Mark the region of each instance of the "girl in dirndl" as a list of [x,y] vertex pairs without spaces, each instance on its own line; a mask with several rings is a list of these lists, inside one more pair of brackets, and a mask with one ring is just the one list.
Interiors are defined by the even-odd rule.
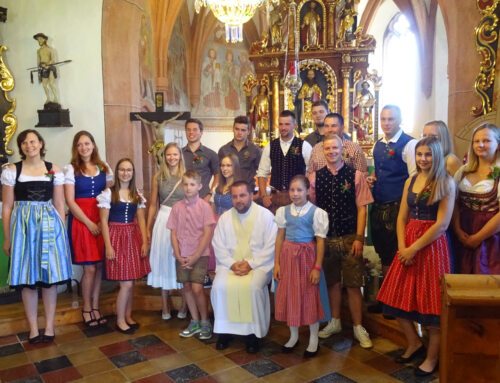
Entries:
[[148,276],[147,284],[155,288],[161,288],[162,302],[162,320],[168,320],[172,318],[169,301],[169,290],[179,290],[182,297],[182,303],[177,315],[180,320],[187,317],[187,309],[183,295],[182,284],[177,283],[175,260],[170,238],[171,234],[167,227],[167,223],[173,205],[184,198],[184,193],[181,183],[185,168],[183,157],[180,147],[174,141],[165,146],[159,172],[154,175],[151,184],[151,195],[148,212],[147,227],[148,236],[150,243],[150,261],[151,271]]
[[132,317],[133,286],[134,280],[142,278],[150,272],[150,266],[148,256],[148,246],[145,217],[145,199],[137,190],[135,183],[135,170],[132,162],[128,157],[118,161],[115,170],[115,182],[113,186],[103,191],[97,198],[106,253],[105,268],[107,280],[119,281],[120,287],[117,297],[116,308],[117,319],[116,324],[116,330],[126,334],[132,334],[140,326]]
[[[417,174],[409,178],[405,184],[397,222],[398,251],[389,269],[377,298],[383,305],[384,314],[396,317],[408,343],[407,347],[402,354],[395,359],[399,363],[407,363],[420,356],[426,355],[425,359],[414,371],[416,376],[424,376],[431,375],[437,369],[439,352],[441,301],[441,280],[445,273],[450,273],[449,248],[446,232],[452,216],[455,198],[455,185],[452,177],[447,174],[442,148],[437,137],[427,137],[417,143],[415,151],[416,155]],[[428,328],[429,340],[427,351],[417,333],[413,322],[417,322]]]
[[94,138],[90,132],[82,130],[74,135],[71,154],[71,163],[64,167],[65,176],[64,187],[65,197],[70,213],[68,219],[68,235],[72,252],[73,263],[83,267],[83,274],[81,279],[82,295],[82,318],[86,327],[94,327],[107,323],[107,319],[102,316],[99,309],[100,293],[102,274],[102,265],[104,258],[104,243],[101,233],[99,214],[96,198],[105,188],[111,186],[113,182],[113,173],[109,165],[101,159]]
[[[10,258],[8,282],[11,286],[21,291],[25,312],[30,329],[28,339],[29,344],[53,342],[55,336],[54,322],[57,300],[56,285],[66,283],[71,277],[72,273],[69,244],[64,222],[64,194],[63,189],[64,175],[57,166],[43,160],[45,153],[45,142],[37,131],[29,129],[21,132],[16,139],[22,161],[4,166],[1,176],[3,209],[2,214],[4,237],[3,250]],[[42,298],[44,305],[45,327],[44,335],[38,330],[38,287],[42,288]]]
[[310,337],[308,346],[304,353],[304,357],[312,357],[317,354],[319,347],[318,343],[319,321],[325,317],[325,312],[320,297],[320,286],[321,272],[324,253],[324,241],[329,229],[327,213],[307,200],[310,186],[309,180],[305,176],[299,175],[292,178],[290,184],[289,193],[292,204],[277,209],[275,220],[278,227],[275,250],[274,278],[279,281],[276,291],[275,314],[276,320],[287,322],[291,333],[290,338],[286,344],[282,346],[282,352],[291,353],[298,343],[298,332],[299,326],[308,325],[310,329]]

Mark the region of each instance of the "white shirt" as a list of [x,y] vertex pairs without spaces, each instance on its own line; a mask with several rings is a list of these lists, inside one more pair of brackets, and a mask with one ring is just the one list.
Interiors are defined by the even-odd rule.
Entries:
[[[402,153],[402,159],[407,165],[408,174],[411,175],[416,171],[415,148],[418,141],[415,139],[411,139],[404,147]],[[386,139],[385,135],[379,140],[385,144],[392,143],[397,143],[397,142],[403,133],[403,129],[400,128],[398,132],[389,140]],[[375,144],[372,149],[373,153],[375,146]]]
[[[11,186],[15,186],[16,182],[16,169],[14,168],[4,167],[1,176],[1,181],[2,185]],[[46,175],[38,176],[33,176],[25,175],[21,173],[18,179],[19,182],[42,181],[49,181],[51,180],[50,176]],[[64,185],[64,175],[62,171],[54,172],[53,178],[53,182],[54,186]]]
[[[314,213],[313,222],[313,230],[316,236],[323,238],[326,238],[329,228],[328,214],[321,208],[317,207]],[[298,208],[293,202],[291,205],[290,214],[295,217],[304,216],[314,205],[309,201],[304,205]],[[286,229],[286,223],[285,206],[279,208],[276,212],[275,221],[279,229],[283,229],[282,228]]]
[[[262,177],[267,178],[271,173],[270,142],[264,149],[261,158],[257,172],[257,177]],[[302,148],[302,155],[304,159],[306,166],[306,172],[308,166],[311,155],[312,149],[311,145],[307,141],[303,141]],[[284,141],[280,136],[280,145],[283,155],[286,156],[290,147],[294,137],[293,137],[288,141]]]

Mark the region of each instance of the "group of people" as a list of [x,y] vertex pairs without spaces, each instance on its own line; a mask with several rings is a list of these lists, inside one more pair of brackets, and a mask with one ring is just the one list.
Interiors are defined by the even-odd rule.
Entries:
[[[304,358],[318,354],[319,341],[343,330],[340,321],[342,287],[346,287],[354,337],[364,349],[373,345],[362,321],[363,252],[366,224],[369,218],[374,246],[382,261],[385,278],[378,296],[379,304],[369,308],[397,319],[409,343],[396,362],[406,363],[421,355],[427,356],[414,372],[419,376],[431,374],[437,367],[439,345],[440,279],[453,268],[462,273],[500,273],[499,153],[500,129],[488,124],[478,127],[473,134],[466,165],[462,166],[452,151],[450,135],[444,122],[432,121],[424,127],[422,140],[416,140],[402,131],[400,108],[387,104],[379,115],[383,136],[373,147],[375,171],[369,173],[364,151],[343,132],[343,116],[329,112],[327,103],[318,100],[311,108],[316,131],[303,140],[294,135],[297,125],[294,114],[286,110],[279,115],[279,136],[261,151],[249,140],[250,124],[247,116],[236,117],[233,127],[234,139],[220,148],[218,154],[201,144],[204,124],[195,118],[185,121],[187,145],[181,149],[175,142],[165,145],[161,167],[152,180],[147,219],[145,197],[136,189],[134,163],[126,158],[119,160],[114,171],[100,158],[93,136],[83,130],[74,136],[71,163],[62,170],[44,160],[45,144],[37,130],[24,130],[17,139],[22,161],[5,167],[2,172],[3,198],[4,250],[11,255],[9,283],[21,289],[30,328],[30,343],[53,341],[57,284],[64,283],[71,277],[71,260],[83,266],[82,288],[83,304],[82,315],[86,326],[93,327],[107,323],[99,310],[101,274],[120,283],[116,307],[116,330],[129,334],[140,326],[132,317],[133,281],[146,276],[149,285],[162,289],[162,319],[171,319],[169,290],[181,289],[183,303],[177,317],[185,318],[188,310],[192,320],[179,336],[207,339],[218,333],[216,349],[226,349],[235,335],[245,336],[247,353],[257,352],[269,329],[271,313],[269,283],[274,280],[275,318],[288,324],[291,334],[281,351],[291,353],[298,344],[299,326],[309,326],[310,335]],[[37,309],[37,286],[41,286],[46,318],[45,334],[38,332]],[[214,313],[213,329],[204,288],[208,272],[215,270],[210,299]],[[428,327],[429,343],[427,350],[416,332],[413,321]],[[67,230],[64,221],[64,200],[70,212]]]

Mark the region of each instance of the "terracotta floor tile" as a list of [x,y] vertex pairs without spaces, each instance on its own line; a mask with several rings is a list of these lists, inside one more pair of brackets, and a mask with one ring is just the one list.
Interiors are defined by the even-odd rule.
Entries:
[[38,375],[38,371],[33,364],[26,364],[19,366],[2,370],[0,372],[0,381],[7,382],[5,381],[19,380],[23,378],[27,378],[29,377]]
[[18,339],[16,335],[10,335],[6,336],[0,337],[0,346],[7,345],[18,342]]
[[89,383],[96,383],[100,382],[107,383],[118,383],[129,382],[129,380],[122,374],[120,370],[116,369],[114,370],[95,375],[90,376],[85,378],[82,382]]
[[134,347],[127,341],[121,341],[121,342],[109,344],[108,345],[99,347],[99,350],[105,355],[109,357],[113,356],[134,350]]
[[170,383],[174,382],[164,373],[160,373],[162,374],[158,374],[140,379],[135,381],[134,383]]
[[395,362],[393,359],[383,355],[380,355],[372,359],[366,360],[365,359],[364,364],[372,367],[384,373],[390,374],[395,371],[402,369],[404,366]]
[[177,335],[176,339],[166,340],[164,338],[160,338],[163,339],[170,346],[176,350],[180,352],[182,352],[201,348],[206,347],[204,344],[196,339],[192,338],[181,338]]
[[359,361],[363,361],[367,360],[372,359],[380,355],[381,354],[376,352],[372,349],[364,349],[362,348],[358,345],[357,345],[350,348],[346,349],[339,352],[341,354],[352,359]]
[[145,377],[157,374],[157,373],[161,372],[160,369],[149,361],[145,361],[132,365],[121,368],[121,372],[131,381],[133,381]]
[[94,360],[90,362],[76,366],[77,370],[79,371],[81,375],[85,377],[101,373],[112,370],[116,368],[112,362],[109,359],[105,358],[104,359]]
[[29,359],[33,362],[38,362],[42,360],[48,359],[64,355],[62,351],[55,345],[50,345],[52,346],[26,352],[27,355]]
[[169,355],[153,359],[149,362],[154,365],[157,366],[159,370],[163,372],[171,370],[191,363],[191,360],[186,357],[185,355],[181,354],[172,354]]
[[61,334],[57,334],[55,339],[55,343],[59,345],[67,343],[69,343],[82,340],[88,338],[80,331],[72,331],[74,332],[69,332]]
[[30,361],[26,353],[17,353],[19,354],[15,354],[3,357],[0,358],[0,370],[11,368],[30,363]]
[[75,367],[70,367],[62,369],[45,373],[41,375],[43,379],[44,383],[64,383],[76,380],[82,377],[82,376]]
[[58,348],[62,353],[66,354],[70,354],[87,350],[91,348],[94,348],[98,346],[93,343],[87,338],[88,339],[79,340],[71,342],[58,345]]
[[320,350],[320,353],[309,361],[290,368],[304,379],[304,381],[310,381],[316,378],[341,369],[349,367],[356,363],[356,362],[338,353],[333,352],[329,352],[322,354]]
[[374,339],[373,340],[373,350],[382,354],[384,354],[400,349],[401,347],[387,339],[379,337],[378,337]]
[[101,359],[107,357],[102,351],[97,348],[90,348],[90,349],[72,354],[68,354],[68,357],[74,366],[78,366],[96,360]]
[[356,366],[340,370],[339,373],[357,382],[370,383],[378,383],[382,382],[387,383],[401,383],[400,381],[371,367],[364,365],[360,363]]
[[198,348],[193,350],[186,351],[182,353],[186,357],[193,362],[195,362],[210,358],[214,356],[214,352],[213,349],[208,346],[203,346],[202,348]]
[[260,378],[265,382],[274,383],[302,383],[304,382],[303,378],[292,371],[291,371],[287,369],[285,370],[279,371],[263,377],[264,378]]
[[39,350],[41,349],[48,348],[55,345],[53,344],[55,343],[39,343],[31,344],[27,341],[26,341],[22,343],[23,346],[25,351]]
[[292,353],[288,354],[280,353],[274,355],[269,358],[281,366],[285,368],[287,368],[298,365],[307,361],[308,360],[299,355]]
[[250,354],[245,351],[245,350],[241,350],[233,353],[227,354],[225,356],[233,361],[235,364],[240,365],[246,364],[261,358],[262,357],[258,354]]
[[227,369],[236,367],[236,365],[233,361],[229,359],[224,356],[216,356],[216,357],[197,362],[196,364],[210,375]]
[[212,375],[215,380],[220,383],[234,383],[236,382],[241,383],[245,383],[253,381],[256,377],[249,372],[244,369],[240,367],[236,367],[231,369],[225,370]]
[[167,345],[163,343],[158,343],[160,344],[155,344],[141,348],[138,351],[144,356],[148,359],[158,358],[159,357],[172,354],[177,353],[174,349]]

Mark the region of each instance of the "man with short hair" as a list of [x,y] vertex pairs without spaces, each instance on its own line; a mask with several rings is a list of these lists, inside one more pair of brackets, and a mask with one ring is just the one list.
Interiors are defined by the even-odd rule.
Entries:
[[232,140],[220,148],[218,154],[220,161],[225,156],[232,154],[236,155],[239,159],[241,180],[245,181],[251,185],[252,190],[255,190],[255,177],[259,164],[261,156],[261,149],[248,139],[250,131],[249,120],[247,116],[238,116],[234,119],[233,128],[233,132],[234,136]]
[[318,143],[322,141],[324,136],[323,128],[325,116],[329,113],[328,103],[324,100],[319,100],[312,103],[312,116],[313,122],[316,128],[313,132],[308,135],[304,140],[308,142],[313,147]]
[[[368,169],[365,155],[359,144],[353,142],[348,139],[344,132],[344,120],[341,114],[335,113],[329,113],[324,120],[323,132],[325,136],[331,134],[335,134],[342,138],[342,141],[346,164],[360,171],[366,175],[368,175]],[[323,143],[320,142],[313,147],[308,168],[308,176],[326,165],[327,162],[324,154]]]
[[264,337],[269,330],[270,318],[270,302],[268,285],[271,280],[274,263],[274,249],[277,232],[273,214],[266,209],[252,202],[252,191],[248,183],[240,180],[232,184],[231,189],[233,208],[222,214],[217,224],[212,243],[215,251],[216,261],[216,275],[212,285],[211,298],[214,314],[214,332],[219,334],[216,347],[219,351],[228,347],[233,335],[242,335],[246,337],[246,352],[255,354],[259,349],[259,339]]
[[[398,248],[396,225],[399,208],[405,182],[408,177],[416,170],[415,155],[415,148],[417,140],[403,132],[401,126],[401,112],[399,107],[394,105],[385,105],[382,110],[380,116],[381,127],[384,134],[374,145],[373,152],[375,167],[375,173],[367,178],[372,190],[374,201],[370,214],[371,232],[373,242],[376,251],[381,258],[383,274],[387,271]],[[382,308],[380,303],[367,308],[369,312],[380,313]]]
[[[204,199],[208,202],[212,194],[212,189],[218,184],[217,179],[219,168],[219,159],[216,153],[212,150],[206,147],[201,144],[201,138],[203,134],[203,124],[199,119],[191,118],[185,122],[185,132],[188,143],[182,150],[183,157],[185,162],[186,170],[195,170],[201,177],[202,188],[199,193],[200,197]],[[210,182],[213,175],[214,179],[210,187]]]
[[[297,125],[294,113],[288,110],[285,110],[280,113],[279,120],[279,129],[280,137],[273,140],[264,148],[257,173],[259,189],[259,197],[262,198],[263,205],[275,212],[277,208],[291,203],[288,193],[289,184],[291,179],[296,175],[300,174],[305,175],[312,148],[308,142],[302,140],[294,135],[294,131],[297,127]],[[272,189],[272,197],[266,194],[267,179],[270,174],[271,176],[270,184]]]

